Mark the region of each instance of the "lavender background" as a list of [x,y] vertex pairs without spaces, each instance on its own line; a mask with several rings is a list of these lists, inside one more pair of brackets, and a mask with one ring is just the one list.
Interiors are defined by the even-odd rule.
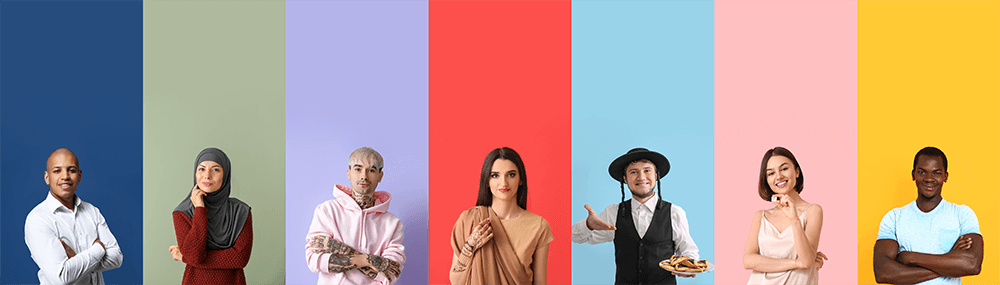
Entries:
[[426,284],[428,277],[427,219],[428,191],[428,9],[427,1],[316,1],[292,0],[286,2],[286,260],[286,280],[288,284],[315,284],[319,274],[310,272],[306,266],[304,251],[305,239],[315,206],[332,198],[333,184],[348,184],[346,163],[350,152],[361,146],[369,146],[380,152],[385,160],[385,175],[377,190],[390,192],[393,196],[389,211],[404,221],[406,255],[407,259],[398,284]]

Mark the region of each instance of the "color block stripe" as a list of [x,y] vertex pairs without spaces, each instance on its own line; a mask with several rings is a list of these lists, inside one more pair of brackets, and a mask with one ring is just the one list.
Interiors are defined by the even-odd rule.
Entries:
[[942,197],[950,202],[969,206],[977,215],[986,248],[980,275],[961,278],[964,284],[990,284],[1000,282],[1000,252],[995,245],[1000,244],[1000,219],[997,204],[1000,199],[1000,147],[1000,69],[1000,1],[859,1],[858,18],[858,221],[857,282],[861,284],[875,283],[872,266],[873,249],[881,219],[891,209],[903,206],[915,200],[917,196],[911,174],[914,155],[924,146],[936,146],[948,157],[948,180],[942,187]]
[[352,150],[365,146],[374,148],[384,159],[384,177],[376,190],[389,192],[392,196],[389,211],[403,222],[406,261],[397,284],[427,284],[428,280],[428,192],[428,3],[424,1],[288,1],[286,5],[286,72],[287,83],[286,112],[287,116],[286,143],[285,281],[289,284],[313,284],[317,282],[317,274],[307,269],[304,257],[305,237],[317,205],[332,198],[333,184],[351,185],[344,167]]
[[142,282],[143,260],[138,257],[144,245],[141,232],[143,228],[142,217],[134,211],[142,209],[142,71],[142,1],[5,1],[0,4],[0,110],[0,182],[0,237],[3,249],[0,258],[0,284],[39,284],[38,267],[33,261],[24,239],[25,218],[32,208],[45,199],[49,188],[41,179],[48,155],[57,148],[65,147],[75,152],[87,179],[81,179],[76,193],[80,199],[98,207],[116,238],[122,252],[137,258],[126,258],[121,267],[103,275],[107,284]]
[[[691,236],[699,249],[700,259],[714,260],[713,190],[713,1],[575,1],[573,7],[573,71],[572,144],[573,193],[570,208],[572,219],[563,223],[573,223],[584,220],[588,214],[583,205],[589,204],[599,213],[608,205],[620,203],[622,198],[621,184],[608,175],[608,166],[617,157],[636,147],[642,147],[662,153],[671,161],[670,173],[661,180],[662,198],[680,207],[686,212]],[[614,246],[611,242],[597,245],[573,244],[573,284],[610,284],[615,282]],[[714,272],[689,280],[678,281],[712,285]]]
[[168,246],[177,242],[171,215],[173,209],[191,190],[192,162],[198,152],[207,147],[217,147],[225,151],[232,162],[232,196],[250,205],[254,232],[252,255],[244,270],[247,282],[262,284],[279,284],[285,281],[284,243],[285,129],[285,1],[268,0],[260,1],[145,1],[143,20],[143,66],[144,70],[143,101],[144,138],[147,178],[143,187],[146,193],[143,236],[147,244],[142,253],[145,263],[143,284],[176,284],[181,282],[185,264],[169,259]]
[[430,244],[430,284],[447,283],[453,252],[449,243],[451,230],[460,213],[475,205],[483,160],[491,149],[506,146],[515,149],[525,162],[529,187],[528,210],[547,219],[555,236],[549,247],[547,279],[552,285],[570,280],[569,223],[570,170],[570,73],[571,1],[430,1]]
[[[720,253],[717,257],[717,284],[746,284],[752,270],[745,270],[742,255],[755,211],[775,207],[760,197],[757,186],[762,156],[769,149],[782,145],[794,154],[804,178],[801,197],[808,202],[820,205],[823,211],[819,250],[830,257],[821,271],[821,283],[855,283],[855,240],[842,238],[855,234],[856,198],[853,188],[857,180],[855,172],[857,145],[856,1],[755,1],[727,0],[716,2],[716,195],[716,231],[716,244]],[[807,220],[807,226],[816,225],[819,221]]]

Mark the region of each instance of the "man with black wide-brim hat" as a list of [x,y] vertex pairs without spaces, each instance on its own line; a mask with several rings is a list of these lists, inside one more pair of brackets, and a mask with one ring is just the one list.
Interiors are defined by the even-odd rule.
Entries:
[[[669,172],[670,164],[666,157],[659,153],[642,148],[635,148],[614,160],[610,165],[608,170],[611,177],[620,182],[623,202],[607,206],[603,212],[597,215],[589,205],[584,205],[589,213],[588,218],[572,225],[572,240],[576,243],[598,244],[613,241],[615,245],[616,277],[615,284],[676,284],[675,276],[690,277],[692,276],[673,274],[660,268],[658,263],[676,254],[698,259],[698,249],[690,236],[685,211],[678,206],[662,200],[662,195],[654,196],[660,188],[659,180]],[[633,199],[625,200],[624,190],[627,183]]]

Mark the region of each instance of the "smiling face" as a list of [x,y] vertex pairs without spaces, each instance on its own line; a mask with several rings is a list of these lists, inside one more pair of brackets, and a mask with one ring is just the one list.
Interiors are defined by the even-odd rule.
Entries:
[[353,191],[359,194],[366,195],[374,193],[377,186],[380,182],[384,173],[375,165],[375,159],[369,156],[367,157],[351,157],[349,164],[348,177],[351,182]]
[[64,202],[72,202],[75,198],[75,192],[82,177],[82,170],[80,170],[78,161],[74,154],[68,150],[61,149],[54,152],[47,161],[46,170],[44,176],[46,184],[50,186],[50,192]]
[[654,189],[656,185],[657,177],[655,166],[652,162],[644,160],[633,162],[625,168],[625,181],[633,195],[634,196],[640,198],[646,198],[651,196],[655,193]]
[[515,202],[516,196],[519,189],[521,177],[516,164],[510,160],[504,159],[497,159],[494,162],[489,175],[489,180],[490,190],[494,198],[495,199]]
[[924,198],[931,199],[940,197],[943,184],[947,181],[948,173],[944,168],[942,158],[939,156],[919,155],[916,166],[912,171],[912,175],[918,190],[918,194]]
[[786,194],[795,191],[796,181],[800,174],[798,170],[790,158],[778,155],[775,155],[770,157],[765,170],[766,180],[772,192],[779,194]]
[[196,181],[199,188],[207,193],[212,193],[220,189],[222,185],[224,177],[224,170],[222,166],[213,161],[202,161],[196,168]]

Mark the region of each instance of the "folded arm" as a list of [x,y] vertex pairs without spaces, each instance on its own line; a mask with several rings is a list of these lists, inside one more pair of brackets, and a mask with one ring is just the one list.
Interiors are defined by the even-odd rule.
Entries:
[[111,232],[103,216],[98,210],[98,215],[99,219],[98,224],[98,239],[103,243],[106,254],[101,260],[100,264],[95,269],[96,273],[118,268],[122,265],[123,256],[118,243],[115,237]]
[[908,266],[896,261],[898,254],[898,245],[897,241],[890,239],[880,239],[876,241],[874,248],[873,263],[874,274],[877,283],[908,284],[915,284],[943,276],[935,272],[926,268],[915,266]]
[[106,253],[104,246],[94,243],[87,249],[78,253],[67,250],[54,228],[50,227],[51,223],[29,217],[26,222],[25,229],[25,241],[34,260],[46,277],[50,279],[47,283],[55,283],[60,284],[71,283],[82,277],[89,275],[99,266]]
[[793,259],[782,259],[766,257],[760,254],[758,237],[763,217],[764,211],[758,211],[752,219],[750,233],[745,244],[743,260],[744,268],[760,272],[780,272],[803,268],[809,268],[815,265],[817,261],[817,251],[823,220],[822,208],[815,204],[808,208],[807,217],[808,224],[804,228],[797,219],[787,229],[793,231],[795,249],[797,258]]
[[974,275],[978,275],[981,271],[983,256],[983,239],[981,235],[975,233],[971,233],[962,236],[958,239],[951,250],[947,253],[941,255],[912,252],[899,252],[896,259],[899,263],[909,266],[917,266],[925,268],[944,276],[955,277]]

